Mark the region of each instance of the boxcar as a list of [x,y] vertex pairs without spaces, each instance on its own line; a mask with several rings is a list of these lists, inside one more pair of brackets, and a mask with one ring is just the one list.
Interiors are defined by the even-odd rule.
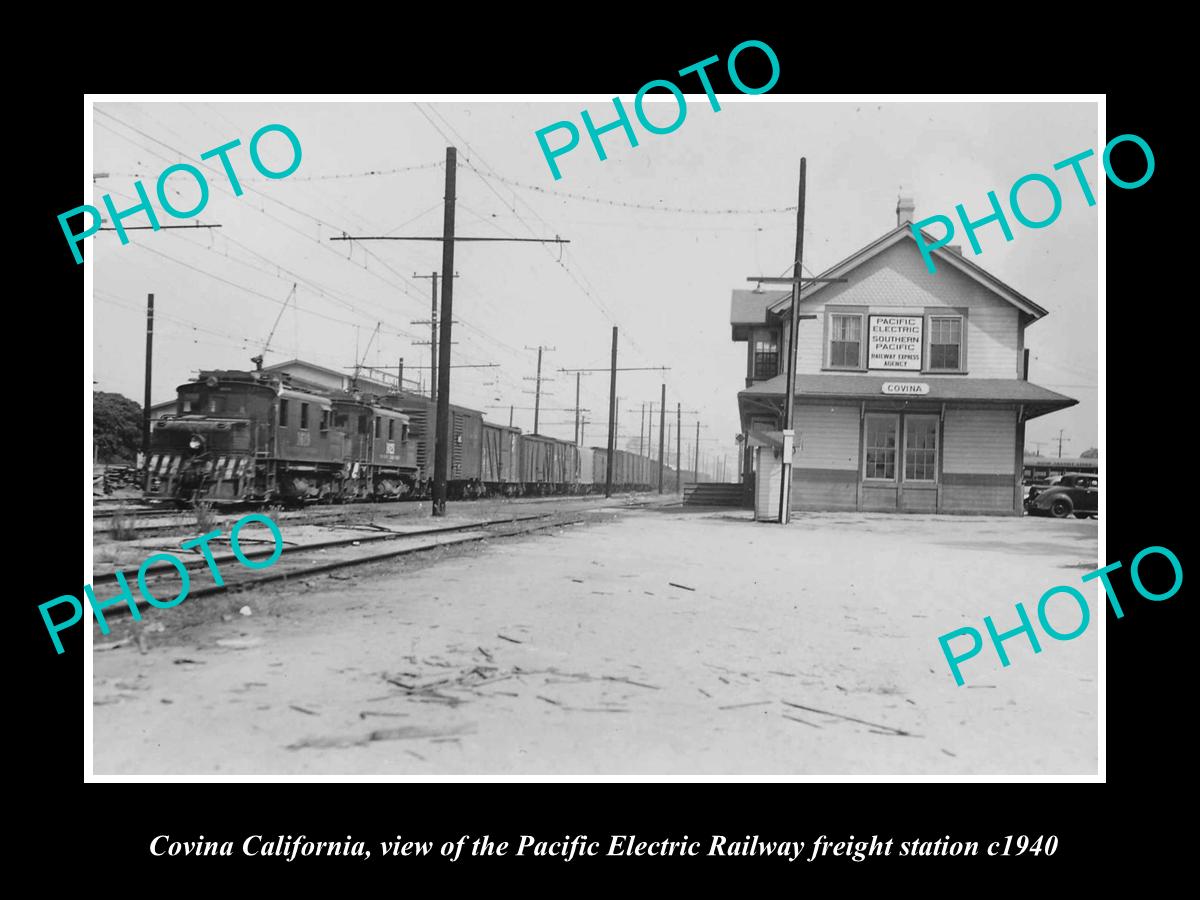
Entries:
[[[447,494],[452,499],[478,496],[483,493],[482,471],[483,441],[483,421],[481,412],[450,404],[450,452],[447,462]],[[409,417],[410,433],[415,445],[414,461],[419,473],[419,485],[422,495],[427,495],[432,485],[434,462],[434,444],[431,434],[436,424],[436,410],[428,398],[407,393],[391,394],[381,400],[384,405],[401,411]]]
[[483,421],[482,426],[482,444],[481,479],[489,493],[500,493],[510,497],[520,492],[521,479],[520,464],[520,429],[512,427],[496,425]]
[[520,435],[521,455],[521,479],[525,492],[538,494],[574,492],[579,480],[579,458],[578,449],[574,443],[542,435]]
[[[579,459],[579,493],[593,493],[596,489],[594,459],[595,452],[592,448],[579,447],[577,451]],[[604,483],[603,478],[600,482],[600,489],[602,492]]]

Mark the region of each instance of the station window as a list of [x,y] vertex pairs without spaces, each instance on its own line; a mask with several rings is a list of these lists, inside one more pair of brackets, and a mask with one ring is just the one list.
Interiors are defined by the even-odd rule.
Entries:
[[929,326],[928,371],[962,371],[963,316],[929,316]]
[[862,314],[832,314],[830,324],[829,367],[858,369],[862,367],[861,361],[863,320]]
[[299,427],[303,430],[308,429],[309,425],[309,403],[300,403],[300,422]]
[[289,401],[286,399],[280,399],[279,404],[279,427],[287,427],[289,423]]
[[919,481],[932,482],[936,481],[937,462],[937,442],[938,420],[936,416],[906,416],[905,425],[905,464],[904,477],[906,481]]
[[387,440],[394,440],[395,419],[388,419],[387,434]]
[[767,379],[776,376],[779,371],[779,349],[777,340],[772,338],[768,340],[755,341],[753,367],[753,378],[758,379]]
[[896,473],[897,425],[897,416],[879,416],[869,415],[866,420],[866,441],[864,457],[865,462],[864,479],[895,481]]

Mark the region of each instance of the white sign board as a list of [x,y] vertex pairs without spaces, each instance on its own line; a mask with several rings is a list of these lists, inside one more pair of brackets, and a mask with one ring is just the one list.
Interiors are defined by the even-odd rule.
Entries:
[[920,370],[922,357],[922,338],[923,316],[912,316],[869,315],[868,343],[868,369]]
[[909,382],[884,382],[882,385],[882,393],[886,395],[925,395],[929,393],[930,388],[927,383]]

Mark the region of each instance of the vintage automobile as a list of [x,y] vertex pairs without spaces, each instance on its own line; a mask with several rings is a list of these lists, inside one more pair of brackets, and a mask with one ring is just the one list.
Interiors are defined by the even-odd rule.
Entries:
[[1098,510],[1098,475],[1082,473],[1068,473],[1053,478],[1048,486],[1032,486],[1025,502],[1026,512],[1030,515],[1048,515],[1058,518],[1064,518],[1073,514],[1076,518],[1096,517]]

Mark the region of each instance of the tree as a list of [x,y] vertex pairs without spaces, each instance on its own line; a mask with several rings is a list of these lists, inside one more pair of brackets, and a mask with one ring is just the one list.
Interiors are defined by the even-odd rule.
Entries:
[[1081,458],[1098,458],[1098,449],[1094,448],[1090,448],[1081,453]]
[[142,419],[142,409],[139,404],[117,393],[93,391],[93,438],[99,462],[134,464],[141,447]]

